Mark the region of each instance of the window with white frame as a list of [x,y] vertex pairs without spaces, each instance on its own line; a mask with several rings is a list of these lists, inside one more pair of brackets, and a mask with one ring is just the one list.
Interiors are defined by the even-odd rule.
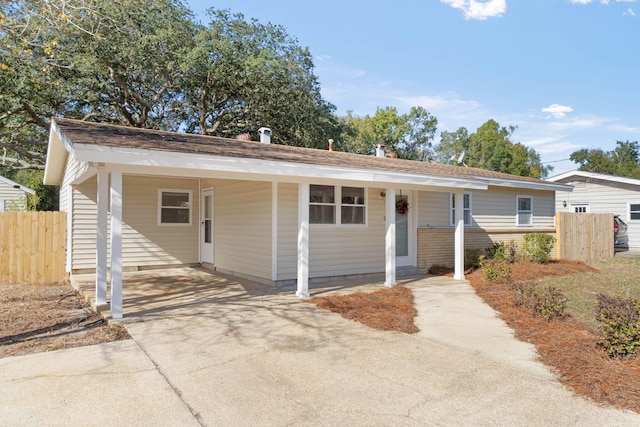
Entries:
[[630,203],[629,206],[629,217],[628,215],[629,220],[640,220],[640,203]]
[[341,187],[341,224],[365,224],[365,189],[360,187]]
[[180,190],[158,189],[158,223],[161,225],[191,225],[192,190]]
[[517,226],[526,226],[533,225],[533,220],[532,197],[530,196],[516,196],[517,220]]
[[365,188],[357,187],[344,187],[325,185],[310,185],[309,216],[310,224],[366,224],[366,211]]
[[[471,193],[465,192],[463,196],[463,217],[465,226],[472,226],[472,197]],[[450,210],[451,214],[450,219],[452,226],[455,226],[455,193],[450,193]]]

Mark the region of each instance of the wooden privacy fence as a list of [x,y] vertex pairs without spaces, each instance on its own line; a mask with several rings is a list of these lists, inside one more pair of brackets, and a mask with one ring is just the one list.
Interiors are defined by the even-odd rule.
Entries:
[[581,261],[589,263],[612,258],[614,254],[614,243],[613,214],[603,214],[558,212],[556,216],[557,258]]
[[61,281],[65,276],[66,212],[0,212],[0,283],[20,283],[43,284]]

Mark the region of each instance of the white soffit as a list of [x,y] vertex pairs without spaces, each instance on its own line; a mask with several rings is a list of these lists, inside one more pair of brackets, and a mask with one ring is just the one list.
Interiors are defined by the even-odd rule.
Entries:
[[269,177],[277,180],[292,177],[298,180],[306,178],[346,180],[379,184],[405,184],[423,186],[449,187],[486,190],[489,186],[480,180],[389,171],[366,169],[357,169],[289,162],[280,162],[246,158],[200,155],[189,153],[183,153],[147,150],[122,149],[84,144],[74,144],[75,158],[80,161],[91,162],[99,162],[114,165],[167,168],[206,172],[213,171]]

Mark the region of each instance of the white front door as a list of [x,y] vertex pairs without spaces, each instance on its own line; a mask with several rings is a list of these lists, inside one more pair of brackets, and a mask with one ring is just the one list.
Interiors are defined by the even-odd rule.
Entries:
[[413,265],[413,229],[412,200],[410,192],[401,193],[396,195],[396,265],[399,267]]
[[201,226],[201,262],[203,263],[214,264],[214,196],[213,189],[206,189],[202,191]]

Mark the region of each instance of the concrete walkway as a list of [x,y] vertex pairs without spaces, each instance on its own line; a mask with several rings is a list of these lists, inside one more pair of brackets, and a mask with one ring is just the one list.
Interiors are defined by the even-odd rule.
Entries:
[[[326,425],[629,425],[640,423],[638,414],[600,407],[566,391],[536,359],[531,347],[513,340],[511,332],[473,292],[468,285],[441,278],[417,278],[404,280],[414,290],[421,333],[413,335],[372,330],[284,293],[248,282],[195,270],[185,270],[161,280],[156,272],[153,279],[146,273],[125,276],[125,325],[136,342],[104,344],[87,348],[0,359],[0,420],[11,425],[127,424],[170,425]],[[372,288],[369,284],[352,282],[312,289],[312,295]],[[153,283],[148,293],[135,294],[132,283]],[[183,289],[188,295],[179,293],[180,283],[192,286]]]

